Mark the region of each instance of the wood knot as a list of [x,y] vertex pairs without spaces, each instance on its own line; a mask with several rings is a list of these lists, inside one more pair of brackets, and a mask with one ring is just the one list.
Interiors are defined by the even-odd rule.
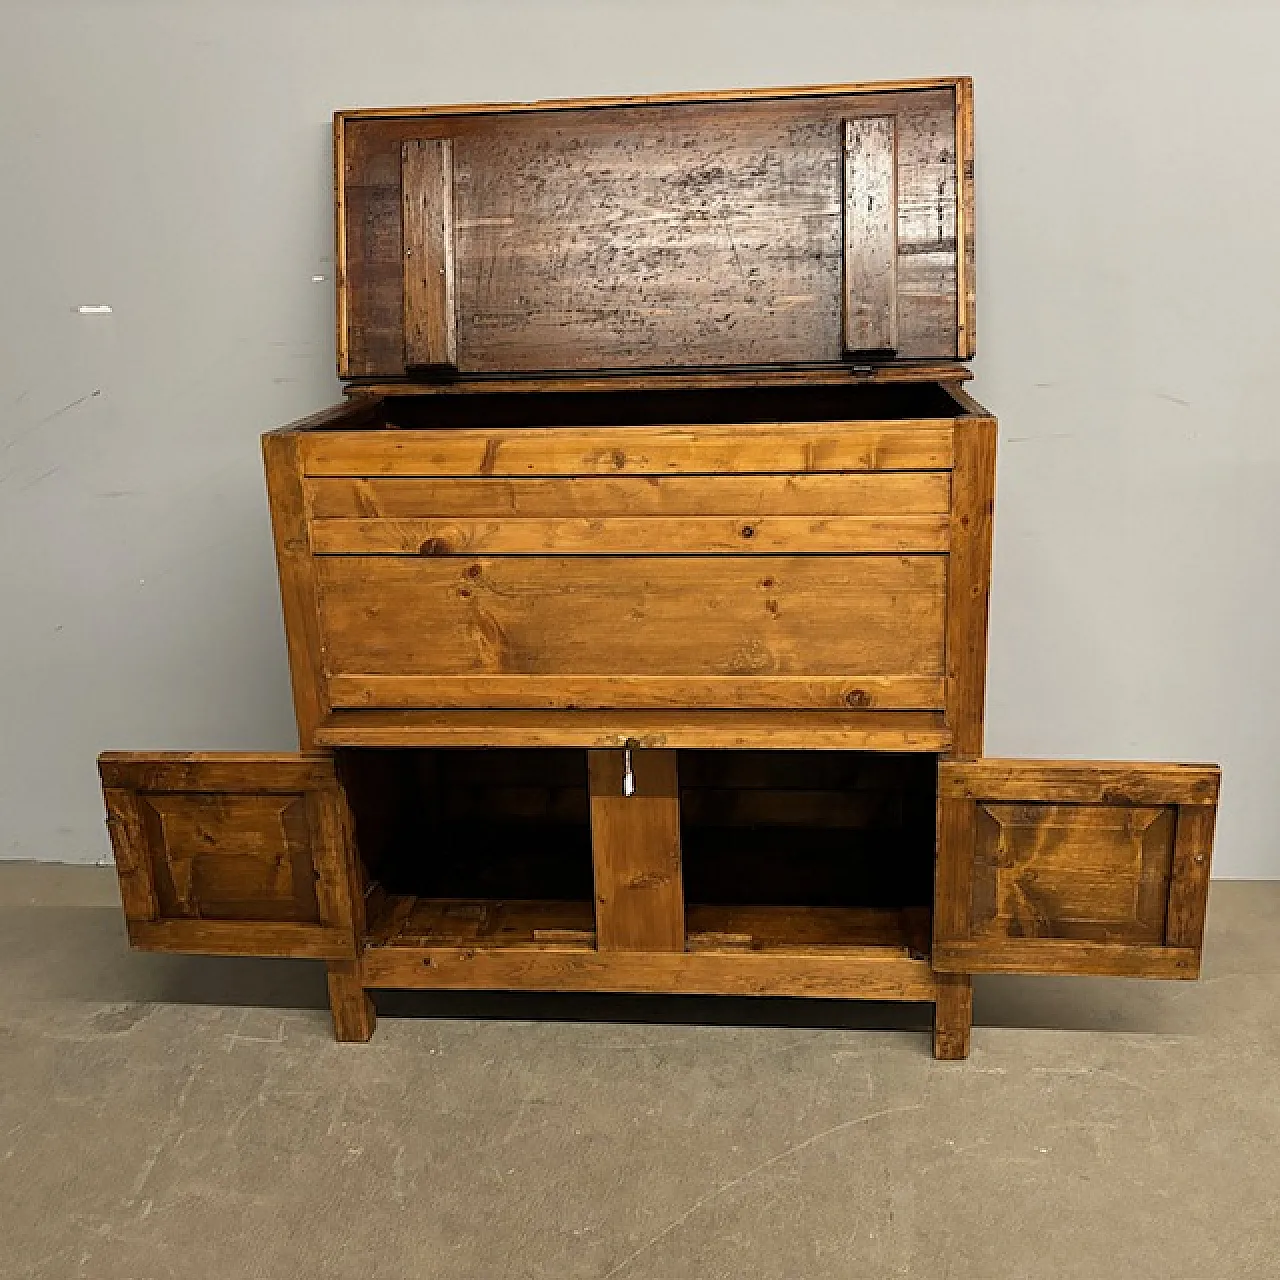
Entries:
[[467,570],[467,576],[472,579],[477,579],[481,576],[482,572],[481,566],[477,564],[472,564]]
[[742,538],[749,539],[754,537],[755,531],[754,527],[750,525],[744,525],[740,531]]
[[855,688],[844,692],[843,701],[849,708],[865,708],[870,706],[872,699],[867,691]]
[[775,581],[772,577],[763,578],[760,583],[761,587],[767,590],[773,588]]
[[435,536],[423,540],[418,549],[419,554],[426,556],[447,554],[448,546],[444,540]]

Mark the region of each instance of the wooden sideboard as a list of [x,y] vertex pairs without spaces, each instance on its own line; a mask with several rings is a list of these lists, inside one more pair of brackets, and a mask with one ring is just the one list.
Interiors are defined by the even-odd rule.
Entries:
[[932,1002],[937,1057],[967,1055],[974,972],[1197,976],[1219,779],[1216,766],[984,758],[983,713],[997,426],[963,388],[974,339],[971,85],[964,79],[667,98],[340,113],[336,121],[339,370],[349,381],[347,402],[263,439],[301,751],[275,754],[105,753],[100,766],[130,937],[139,948],[325,960],[338,1038],[367,1040],[379,987],[794,995]]

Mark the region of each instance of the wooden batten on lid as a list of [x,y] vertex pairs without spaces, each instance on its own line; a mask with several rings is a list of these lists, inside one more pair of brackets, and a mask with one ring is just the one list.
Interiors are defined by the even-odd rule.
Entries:
[[519,104],[340,112],[336,117],[339,375],[347,379],[444,382],[704,371],[812,369],[893,370],[893,377],[936,377],[939,364],[968,359],[974,351],[971,83],[964,78],[884,84]]

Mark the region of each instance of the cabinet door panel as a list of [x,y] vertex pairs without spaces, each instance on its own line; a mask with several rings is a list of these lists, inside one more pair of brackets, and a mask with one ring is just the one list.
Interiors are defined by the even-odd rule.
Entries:
[[106,753],[99,760],[108,818],[131,942],[142,949],[221,954],[341,957],[354,954],[354,854],[347,806],[331,760],[323,756],[147,753]]
[[1214,766],[984,760],[941,763],[939,774],[939,843],[934,964],[942,972],[1042,972],[1195,978],[1199,968],[1219,771]]

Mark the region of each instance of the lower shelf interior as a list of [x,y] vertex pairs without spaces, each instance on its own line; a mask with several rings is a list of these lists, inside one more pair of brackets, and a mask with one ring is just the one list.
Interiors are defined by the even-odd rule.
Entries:
[[[693,952],[769,951],[794,954],[884,949],[919,958],[928,957],[930,917],[929,908],[820,908],[764,906],[736,907],[696,905],[686,908],[686,950]],[[532,948],[550,950],[592,951],[597,940],[591,902],[538,900],[446,899],[396,895],[380,899],[376,919],[370,923],[369,944],[377,947],[507,949]]]
[[[890,949],[901,956],[928,957],[932,890],[936,761],[933,756],[850,752],[739,752],[679,752],[681,827],[686,949],[691,952],[765,951],[804,954]],[[596,945],[587,752],[556,749],[417,749],[343,752],[342,764],[359,846],[370,884],[368,944],[375,947],[444,947],[591,951]]]

